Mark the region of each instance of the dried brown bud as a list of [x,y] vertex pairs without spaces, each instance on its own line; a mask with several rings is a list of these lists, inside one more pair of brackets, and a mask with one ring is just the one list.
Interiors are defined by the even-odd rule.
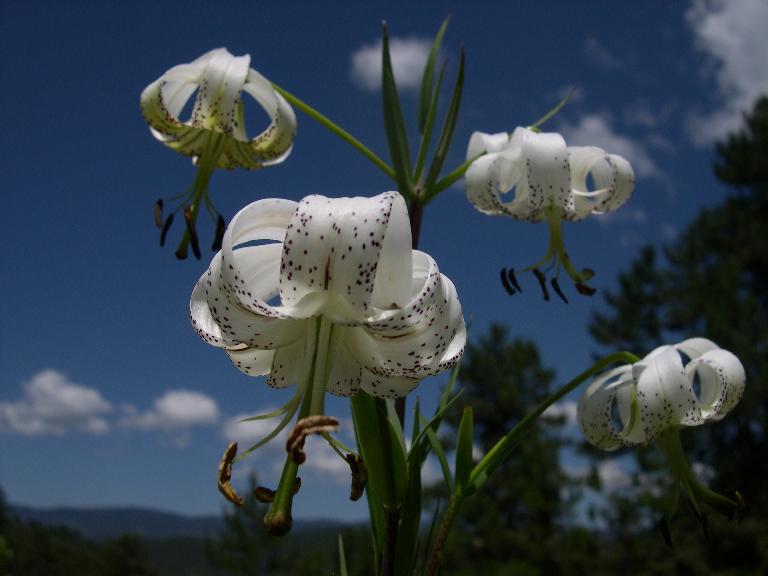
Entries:
[[226,449],[220,461],[218,469],[218,489],[227,500],[239,506],[243,505],[243,499],[239,496],[231,485],[232,465],[237,453],[238,445],[236,442],[232,442]]
[[312,434],[320,434],[338,431],[339,425],[339,420],[331,416],[321,415],[315,415],[299,420],[287,439],[286,448],[287,452],[291,454],[295,463],[302,464],[306,459],[306,455],[303,449],[306,437]]

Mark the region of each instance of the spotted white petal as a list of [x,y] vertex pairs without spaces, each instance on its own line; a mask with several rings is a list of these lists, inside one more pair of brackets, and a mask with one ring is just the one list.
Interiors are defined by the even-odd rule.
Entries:
[[[675,345],[658,347],[636,364],[620,366],[597,377],[585,391],[579,402],[578,415],[579,424],[588,441],[598,447],[609,450],[625,445],[646,444],[665,431],[678,426],[697,426],[709,420],[719,420],[737,404],[743,393],[745,382],[744,369],[737,357],[703,338],[693,338]],[[690,359],[684,367],[681,353]]]
[[[289,154],[296,131],[296,117],[289,104],[273,89],[268,80],[250,68],[250,56],[235,57],[225,49],[221,48],[209,52],[191,63],[174,67],[146,88],[141,94],[141,108],[154,136],[172,149],[194,157],[200,157],[210,142],[211,135],[218,134],[221,138],[221,148],[216,159],[216,167],[231,169],[237,166],[253,169],[281,161]],[[256,137],[249,138],[246,132],[242,98],[243,91],[252,96],[267,113],[270,119],[270,125]],[[180,118],[187,101],[197,93],[190,117],[186,119]]]
[[[412,249],[406,205],[400,195],[391,191],[373,198],[330,199],[313,195],[297,203],[278,200],[260,200],[243,209],[232,220],[223,238],[222,248],[196,286],[190,304],[193,323],[202,338],[214,345],[225,348],[238,369],[253,375],[269,374],[269,386],[308,385],[311,366],[320,366],[323,374],[313,374],[312,381],[321,381],[328,392],[345,397],[361,388],[380,397],[398,397],[408,393],[423,377],[437,373],[455,364],[462,355],[467,335],[454,283],[440,273],[432,257]],[[323,359],[316,358],[319,350],[325,350]],[[317,338],[329,339],[318,344]]]
[[283,252],[279,289],[282,305],[293,308],[295,314],[307,316],[322,313],[329,316],[336,322],[360,323],[370,312],[372,306],[387,307],[400,307],[407,301],[410,289],[411,269],[410,228],[404,199],[394,191],[371,198],[343,198],[333,199],[320,196],[310,196],[303,199],[296,208],[286,233]]
[[[625,159],[596,147],[568,147],[558,133],[538,133],[526,128],[517,128],[509,138],[505,133],[491,135],[477,132],[472,135],[467,152],[467,159],[475,158],[482,151],[488,152],[474,161],[466,172],[465,183],[467,196],[477,209],[488,214],[505,214],[517,220],[538,221],[545,217],[548,209],[566,220],[578,220],[594,213],[602,213],[617,209],[628,200],[634,187],[634,174],[630,165]],[[594,185],[594,189],[589,188],[590,180]]]

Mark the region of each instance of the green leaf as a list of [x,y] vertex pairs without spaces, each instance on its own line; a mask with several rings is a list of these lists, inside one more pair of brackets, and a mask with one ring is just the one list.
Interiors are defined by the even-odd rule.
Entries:
[[382,92],[385,129],[398,188],[402,195],[408,198],[413,197],[413,184],[410,178],[411,170],[410,152],[395,80],[390,56],[388,34],[386,24],[384,24],[382,34]]
[[431,105],[433,98],[433,92],[432,88],[433,82],[435,62],[439,52],[443,37],[450,19],[449,15],[443,22],[438,31],[433,42],[429,56],[426,62],[421,84],[418,115],[418,122],[420,134],[424,134]]
[[432,135],[434,131],[434,126],[438,108],[439,95],[444,77],[446,65],[444,64],[441,69],[435,89],[430,102],[427,118],[426,126],[423,132],[417,159],[416,167],[414,173],[414,182],[420,179],[424,166]]
[[397,414],[394,400],[385,400],[388,420],[393,431],[400,444],[402,451],[406,451],[406,447],[403,432],[398,415]]
[[473,435],[473,416],[471,406],[467,406],[464,410],[460,423],[457,438],[455,468],[455,477],[456,491],[461,492],[468,484],[472,467]]
[[415,561],[419,530],[421,522],[422,487],[420,466],[410,466],[409,470],[407,487],[402,507],[395,554],[395,574],[412,574]]
[[430,443],[432,450],[438,459],[441,469],[446,487],[449,493],[453,493],[453,480],[451,470],[444,451],[437,435],[434,430],[430,428],[426,428],[427,433],[427,437]]
[[429,190],[433,183],[437,180],[450,147],[460,107],[463,87],[464,77],[465,55],[464,50],[462,47],[456,81],[438,142],[434,157],[427,176],[424,183],[425,189]]
[[416,450],[419,449],[421,443],[426,441],[428,430],[432,430],[433,433],[437,431],[445,413],[455,402],[462,394],[464,391],[460,391],[448,400],[445,403],[422,428],[416,438],[412,440],[411,451],[409,455],[409,460],[412,465],[416,461],[413,455],[417,453]]
[[371,396],[363,392],[360,392],[352,398],[352,411],[358,445],[368,470],[368,485],[372,490],[374,497],[378,497],[383,508],[396,509],[402,503],[408,479],[408,466],[405,451],[395,430],[389,420],[385,401]]
[[562,99],[551,109],[529,127],[532,130],[537,131],[545,122],[549,120],[557,114],[573,96],[575,93],[575,88],[571,88],[563,99]]
[[348,576],[348,569],[346,560],[344,546],[343,541],[343,537],[340,533],[338,536],[339,566],[339,572],[340,576]]

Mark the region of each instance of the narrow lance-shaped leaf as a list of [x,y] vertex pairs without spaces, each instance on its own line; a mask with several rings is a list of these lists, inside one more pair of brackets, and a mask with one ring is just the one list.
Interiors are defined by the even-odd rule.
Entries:
[[408,467],[408,481],[402,508],[395,554],[395,574],[412,574],[413,568],[415,562],[421,516],[422,498],[421,465]]
[[473,432],[473,416],[471,407],[467,406],[464,410],[459,427],[457,438],[455,473],[455,479],[456,491],[461,491],[467,486],[472,468]]
[[348,576],[348,570],[345,553],[343,540],[343,536],[339,533],[338,539],[339,561],[339,570],[340,576]]
[[422,137],[418,153],[416,166],[414,173],[414,181],[418,181],[421,177],[434,129],[435,120],[437,115],[439,96],[446,68],[445,62],[441,68],[435,88],[430,102],[425,129],[423,130]]
[[384,24],[382,34],[382,87],[383,109],[385,128],[393,166],[399,190],[406,198],[413,196],[413,186],[410,179],[411,169],[410,152],[395,80],[390,56],[388,34],[386,24]]
[[446,487],[449,493],[452,493],[454,484],[449,463],[436,432],[431,428],[425,428],[427,438],[434,453],[437,458],[440,465]]
[[434,157],[425,181],[425,188],[428,190],[437,179],[439,175],[449,150],[460,107],[463,88],[465,57],[464,49],[462,47],[456,81],[447,112]]
[[424,135],[431,104],[433,97],[432,92],[435,62],[439,52],[443,37],[450,19],[449,15],[441,25],[436,35],[427,60],[425,66],[421,85],[418,114],[419,132]]

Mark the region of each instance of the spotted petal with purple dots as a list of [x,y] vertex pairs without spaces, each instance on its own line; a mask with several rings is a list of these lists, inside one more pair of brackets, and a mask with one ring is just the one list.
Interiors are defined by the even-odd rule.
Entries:
[[382,398],[403,397],[423,378],[453,366],[461,357],[467,335],[455,287],[428,254],[411,249],[411,233],[405,201],[397,192],[388,192],[372,198],[331,198],[311,195],[297,202],[271,199],[256,201],[239,212],[232,220],[224,236],[221,250],[195,286],[190,303],[191,320],[199,335],[211,345],[223,348],[240,370],[255,376],[268,374],[271,387],[304,386],[301,364],[311,359],[312,333],[319,317],[331,324],[326,365],[326,391],[348,397],[360,389]]
[[585,391],[578,404],[578,421],[583,434],[590,443],[603,450],[613,450],[621,446],[647,444],[668,430],[679,427],[690,427],[721,419],[738,403],[744,391],[745,381],[744,367],[736,356],[704,338],[692,338],[675,345],[662,346],[654,350],[637,363],[618,367],[597,376]]

